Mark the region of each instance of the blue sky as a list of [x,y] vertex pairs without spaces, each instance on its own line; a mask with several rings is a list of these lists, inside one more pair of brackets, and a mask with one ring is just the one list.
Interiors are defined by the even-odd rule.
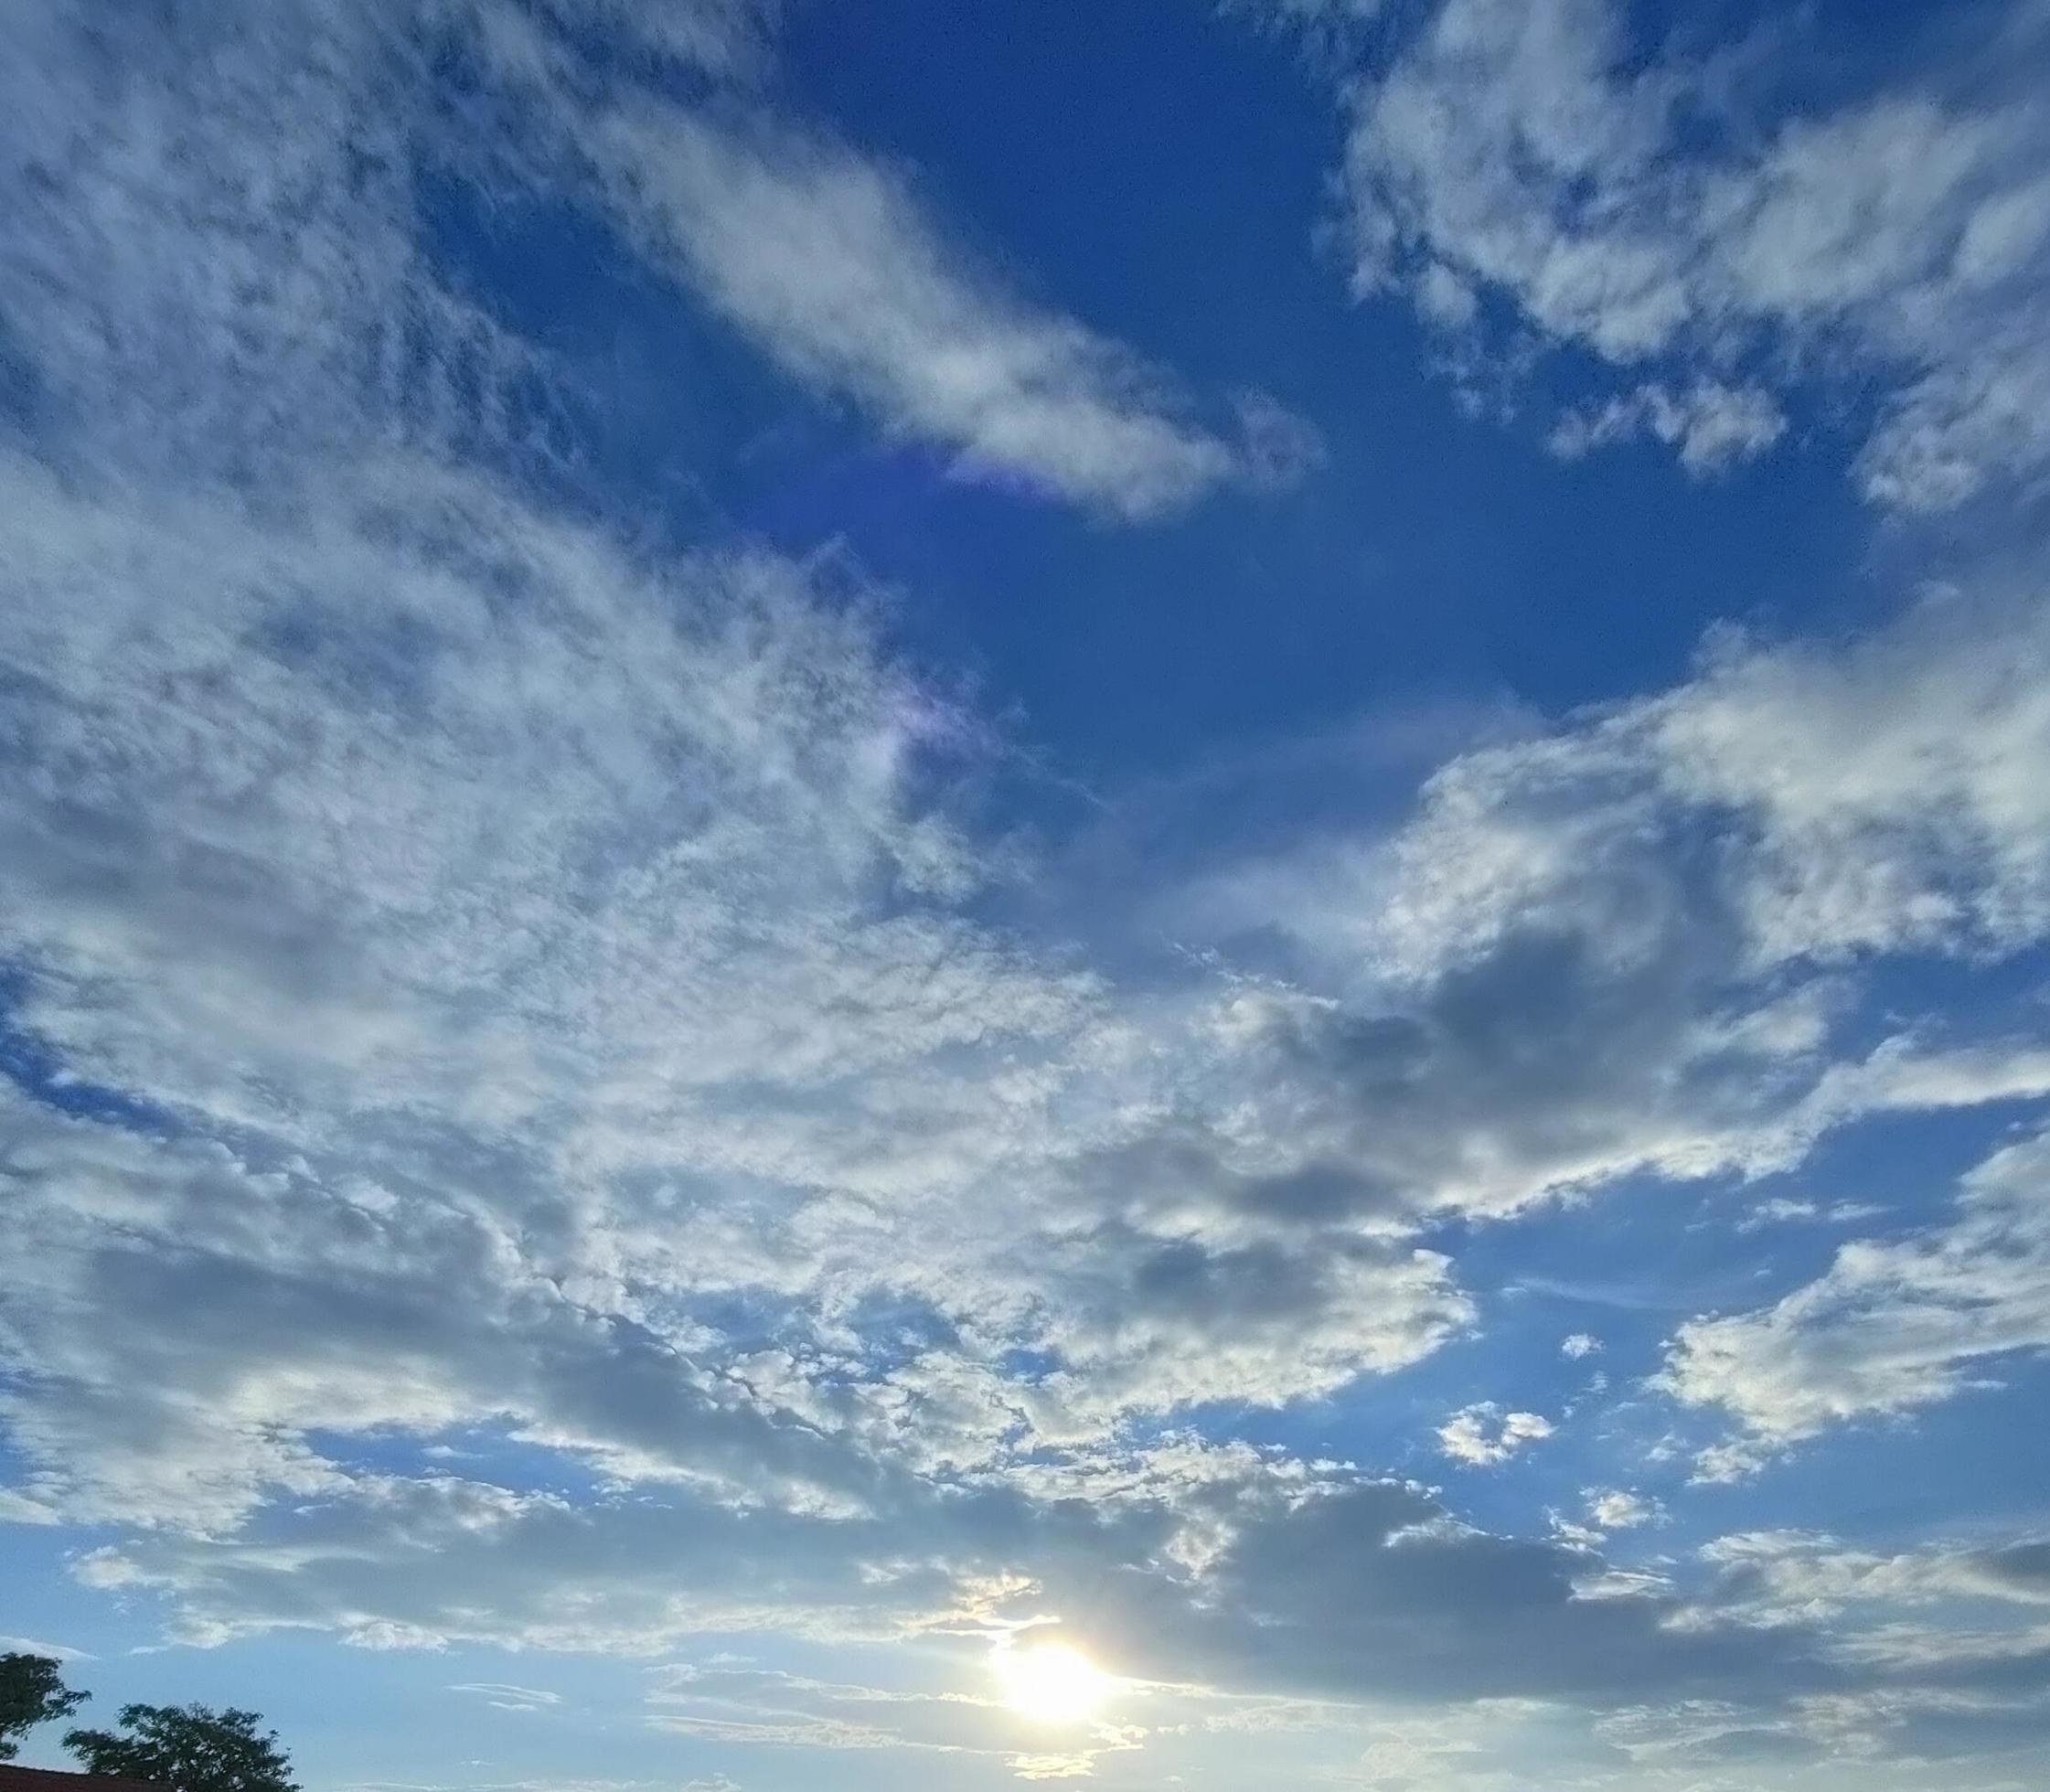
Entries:
[[253,1705],[280,1729],[311,1792],[765,1792],[1088,1780],[1113,1788],[2012,1788],[2048,1771],[2050,653],[2041,547],[2050,457],[2050,17],[2039,5],[1632,7],[1620,0],[1041,0],[964,8],[915,0],[238,0],[207,6],[29,0],[0,59],[0,1645],[58,1651],[102,1712],[129,1699]]

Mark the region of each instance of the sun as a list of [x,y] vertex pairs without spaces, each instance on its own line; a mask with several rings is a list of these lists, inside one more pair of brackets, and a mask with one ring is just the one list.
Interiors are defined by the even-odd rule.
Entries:
[[992,1663],[1009,1706],[1035,1722],[1052,1724],[1079,1723],[1093,1716],[1108,1699],[1117,1682],[1079,1650],[1064,1643],[1050,1642],[1035,1644],[1002,1644],[993,1653]]

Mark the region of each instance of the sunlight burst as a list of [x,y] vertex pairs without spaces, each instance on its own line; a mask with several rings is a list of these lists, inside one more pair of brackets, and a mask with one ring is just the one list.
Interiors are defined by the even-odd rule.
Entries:
[[1116,1681],[1074,1648],[1060,1643],[999,1646],[993,1656],[993,1665],[1009,1706],[1035,1722],[1050,1723],[1078,1723],[1094,1715],[1110,1696]]

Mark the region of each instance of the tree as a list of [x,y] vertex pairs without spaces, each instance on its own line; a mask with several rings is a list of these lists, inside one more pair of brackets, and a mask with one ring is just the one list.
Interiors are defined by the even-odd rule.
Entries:
[[60,1664],[57,1659],[31,1653],[11,1652],[0,1655],[0,1761],[12,1760],[17,1753],[16,1739],[36,1725],[68,1714],[90,1696],[66,1688],[60,1680]]
[[64,1736],[64,1746],[81,1760],[89,1771],[147,1781],[174,1792],[300,1792],[291,1775],[291,1764],[273,1733],[258,1733],[258,1713],[232,1709],[217,1712],[198,1704],[177,1707],[132,1703],[122,1708],[118,1719],[126,1734],[75,1728]]

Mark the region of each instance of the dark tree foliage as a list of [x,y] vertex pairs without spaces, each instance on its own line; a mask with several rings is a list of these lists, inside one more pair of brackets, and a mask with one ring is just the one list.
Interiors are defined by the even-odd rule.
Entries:
[[273,1733],[260,1733],[258,1713],[232,1709],[217,1712],[200,1705],[156,1706],[135,1703],[123,1707],[118,1719],[125,1734],[82,1729],[68,1732],[63,1744],[92,1772],[147,1781],[174,1792],[298,1792],[287,1756]]
[[17,1752],[16,1739],[36,1725],[68,1714],[90,1696],[66,1688],[61,1681],[59,1661],[32,1653],[10,1652],[0,1655],[0,1761],[14,1759]]

